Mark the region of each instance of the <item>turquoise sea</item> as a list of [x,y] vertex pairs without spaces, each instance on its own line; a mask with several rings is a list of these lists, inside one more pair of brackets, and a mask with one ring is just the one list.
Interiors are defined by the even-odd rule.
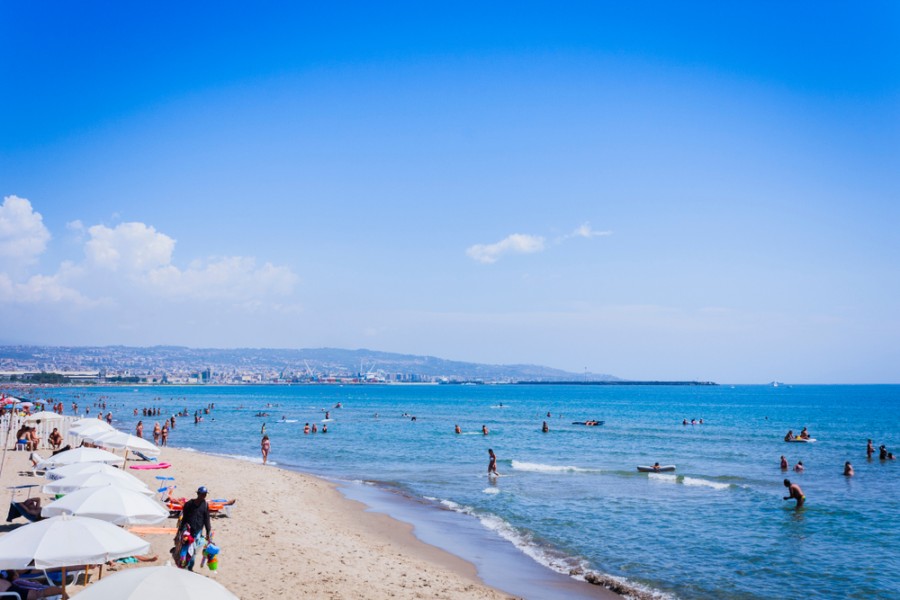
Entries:
[[[119,428],[130,430],[140,417],[148,433],[155,419],[133,416],[132,408],[160,406],[167,415],[187,408],[190,413],[213,402],[216,409],[196,426],[191,418],[179,418],[169,444],[259,461],[260,430],[264,422],[272,443],[271,460],[279,465],[341,480],[371,482],[434,506],[476,518],[487,535],[503,537],[537,561],[564,574],[577,567],[600,571],[677,598],[900,598],[900,461],[866,460],[866,438],[900,451],[900,386],[675,386],[483,385],[408,386],[368,385],[364,386],[309,386],[60,388],[39,390],[47,397],[86,405],[104,396]],[[802,510],[783,500],[785,476],[800,484],[808,500]],[[817,442],[791,445],[782,441],[786,430],[807,427]],[[678,465],[675,474],[639,474],[634,467],[655,462]],[[500,477],[493,481],[486,476],[488,447],[497,452]],[[331,412],[328,433],[302,434],[305,422],[322,427],[325,409]],[[806,466],[804,473],[780,471],[779,456]],[[571,424],[587,418],[606,421],[599,428]],[[849,459],[857,475],[844,478],[842,468]],[[682,420],[702,419],[704,424],[682,426]],[[550,432],[541,433],[542,421],[548,421]]]

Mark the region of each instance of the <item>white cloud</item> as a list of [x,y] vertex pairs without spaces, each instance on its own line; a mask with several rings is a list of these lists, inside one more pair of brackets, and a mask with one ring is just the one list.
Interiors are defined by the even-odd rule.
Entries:
[[76,290],[63,284],[59,275],[50,276],[40,275],[34,275],[23,283],[14,283],[6,273],[0,273],[0,302],[14,304],[60,303],[64,302],[68,304],[83,307],[97,305],[97,301],[89,299]]
[[503,254],[529,254],[543,251],[545,247],[545,241],[543,237],[524,234],[513,234],[494,244],[477,244],[469,247],[465,252],[469,257],[481,263],[490,264],[496,262]]
[[182,270],[172,265],[168,265],[148,271],[143,281],[163,296],[199,299],[229,299],[238,301],[275,296],[286,296],[292,293],[298,278],[289,268],[275,266],[270,263],[257,267],[255,259],[250,257],[224,257],[212,259],[205,264],[201,261],[194,261],[189,268]]
[[85,253],[91,263],[99,267],[115,271],[120,269],[141,272],[164,266],[170,263],[175,244],[175,240],[164,234],[156,231],[153,227],[137,222],[118,224],[114,229],[101,225],[92,226],[88,230],[90,238],[85,244]]
[[43,223],[41,214],[34,211],[29,200],[12,195],[4,197],[4,203],[0,207],[0,258],[11,258],[24,263],[31,263],[44,251],[51,235]]
[[562,241],[576,237],[589,238],[612,235],[612,231],[594,231],[589,223],[585,222],[570,233],[562,237],[560,241]]

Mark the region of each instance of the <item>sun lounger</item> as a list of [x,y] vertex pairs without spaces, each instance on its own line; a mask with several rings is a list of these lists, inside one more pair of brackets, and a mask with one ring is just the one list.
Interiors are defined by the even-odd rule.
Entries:
[[143,461],[150,462],[157,462],[159,458],[153,457],[149,457],[140,451],[134,450],[131,452]]
[[21,502],[17,502],[11,499],[9,511],[7,517],[7,522],[11,522],[18,517],[23,517],[32,522],[40,521],[44,518],[39,514],[35,515],[32,511],[30,511],[27,505]]

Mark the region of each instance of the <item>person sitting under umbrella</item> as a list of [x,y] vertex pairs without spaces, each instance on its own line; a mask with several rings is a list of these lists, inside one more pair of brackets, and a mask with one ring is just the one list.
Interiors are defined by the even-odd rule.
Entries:
[[17,593],[22,600],[35,600],[51,596],[55,596],[63,594],[63,588],[56,586],[45,586],[32,579],[21,578],[17,571],[12,570],[0,572],[0,593],[7,592],[12,592]]

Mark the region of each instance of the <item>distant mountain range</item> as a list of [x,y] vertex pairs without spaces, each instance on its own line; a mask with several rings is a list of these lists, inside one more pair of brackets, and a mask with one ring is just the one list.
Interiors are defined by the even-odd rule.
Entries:
[[296,349],[243,348],[237,349],[193,348],[174,346],[135,347],[119,346],[88,347],[42,346],[0,346],[0,372],[22,371],[65,372],[91,370],[137,374],[198,372],[202,371],[264,373],[283,379],[367,375],[398,381],[419,381],[434,378],[473,381],[569,381],[614,382],[620,379],[608,374],[574,373],[538,365],[494,365],[447,360],[431,356],[400,354],[364,349],[351,350],[330,348]]

